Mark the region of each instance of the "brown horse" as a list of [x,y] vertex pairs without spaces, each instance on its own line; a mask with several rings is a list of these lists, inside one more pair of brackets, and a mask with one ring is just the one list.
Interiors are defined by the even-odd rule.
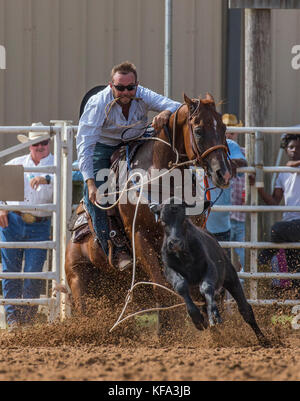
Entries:
[[[202,166],[217,187],[224,188],[228,186],[231,175],[231,169],[225,135],[226,128],[222,121],[221,115],[217,112],[213,97],[208,93],[204,99],[191,99],[184,95],[185,102],[176,112],[171,115],[168,125],[167,130],[161,130],[156,136],[157,140],[147,140],[137,151],[132,162],[136,168],[142,169],[150,173],[152,169],[169,169],[173,162],[181,163],[193,161],[195,165]],[[100,271],[109,276],[112,269],[94,234],[86,236],[82,243],[74,243],[70,241],[67,247],[65,268],[67,281],[72,293],[72,297],[78,309],[84,311],[83,297],[87,292],[89,284],[93,281],[97,281],[95,277],[91,280],[91,275],[99,274]],[[143,270],[150,281],[167,286],[161,270],[160,253],[162,242],[162,231],[148,205],[140,204],[136,218],[134,235],[135,243],[135,250],[138,264]],[[132,244],[133,236],[133,222],[136,206],[131,203],[120,203],[118,205],[120,215],[128,238]],[[156,301],[160,305],[164,304],[165,295],[162,290],[154,287],[154,293]],[[121,283],[128,272],[118,272]],[[96,284],[101,287],[99,280]],[[176,161],[176,154],[180,156]]]

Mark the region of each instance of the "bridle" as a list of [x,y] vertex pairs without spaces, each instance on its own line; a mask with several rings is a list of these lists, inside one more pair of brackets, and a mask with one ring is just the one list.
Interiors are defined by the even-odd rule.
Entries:
[[[201,153],[197,145],[193,128],[191,122],[192,118],[196,115],[200,107],[200,100],[198,100],[198,104],[193,113],[188,115],[187,118],[190,136],[190,140],[192,145],[192,149],[194,157],[193,157],[202,167],[206,167],[205,158],[211,153],[218,149],[222,149],[227,157],[229,153],[229,149],[227,143],[213,146]],[[187,103],[184,103],[177,109],[174,115],[173,125],[173,129],[172,148],[174,152],[175,150],[176,127],[178,111]]]

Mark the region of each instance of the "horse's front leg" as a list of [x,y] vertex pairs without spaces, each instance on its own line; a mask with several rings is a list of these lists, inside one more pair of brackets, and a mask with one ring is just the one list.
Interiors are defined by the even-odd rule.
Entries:
[[[144,232],[138,231],[135,234],[135,246],[136,256],[141,264],[142,267],[149,278],[151,282],[165,286],[167,286],[167,283],[162,273],[161,266],[158,257],[157,253],[153,247],[151,243],[147,238]],[[159,287],[154,285],[154,295],[157,303],[157,307],[161,307],[166,306],[166,301],[169,297],[169,293],[165,290]],[[159,319],[158,328],[158,333],[161,334],[166,329],[171,329],[170,323],[169,312],[160,313],[160,311],[158,315]]]
[[179,295],[183,297],[187,308],[187,311],[193,322],[195,326],[198,330],[202,330],[207,327],[207,325],[203,316],[198,308],[194,303],[190,295],[188,283],[185,278],[171,268],[165,267],[165,275],[168,282],[172,285],[174,289]]
[[[82,258],[81,252],[81,248],[80,244],[75,244],[70,241],[67,247],[66,253],[65,268],[66,277],[68,285],[71,291],[72,301],[72,305],[75,311],[81,314],[85,313],[84,292],[84,287],[80,273],[80,269],[84,267],[84,263],[81,262]],[[88,261],[85,263],[89,263]]]
[[85,305],[83,292],[82,290],[81,281],[78,274],[75,274],[70,281],[69,284],[71,290],[72,296],[72,305],[75,311],[80,314],[85,314],[86,309]]

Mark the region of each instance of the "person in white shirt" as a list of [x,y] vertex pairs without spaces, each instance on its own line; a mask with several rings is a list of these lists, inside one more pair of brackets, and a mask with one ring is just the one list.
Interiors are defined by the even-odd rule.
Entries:
[[[33,211],[32,213],[14,212],[10,212],[6,210],[0,210],[0,238],[2,242],[44,241],[49,240],[50,236],[51,222],[51,213],[40,211]],[[14,249],[2,248],[1,251],[3,272],[22,272],[22,262],[24,257],[24,272],[41,272],[46,258],[47,253],[47,249]],[[7,202],[7,204],[31,204],[29,205],[53,203],[53,175],[47,175],[40,173],[24,173],[24,202]],[[42,280],[25,279],[24,281],[19,279],[2,279],[2,285],[3,297],[11,299],[24,298],[39,298],[41,292],[42,284]],[[23,167],[46,166],[52,166],[54,163],[54,158],[50,151],[50,138],[29,147],[30,153],[26,155],[10,160],[6,165],[22,165]],[[5,305],[6,321],[9,328],[24,324],[32,323],[37,313],[38,307],[34,306]],[[30,139],[35,139],[46,133],[45,132],[29,132],[28,136],[18,135],[19,142],[26,142]],[[41,122],[33,125],[42,125]]]
[[[126,128],[139,127],[147,127],[147,115],[149,111],[159,112],[152,121],[152,126],[157,130],[161,129],[168,122],[170,115],[178,109],[181,104],[141,86],[137,80],[136,66],[129,62],[124,62],[112,68],[110,85],[89,99],[80,118],[78,132],[76,140],[79,166],[84,182],[84,202],[91,217],[96,234],[104,252],[108,255],[108,242],[109,238],[106,212],[100,209],[95,205],[97,189],[104,183],[96,179],[98,171],[109,168],[111,156],[122,144],[122,134]],[[117,252],[116,262],[109,260],[112,265],[122,270],[131,266],[131,258],[124,248]]]
[[[263,188],[259,188],[258,192],[266,204],[273,205],[279,205],[283,198],[286,206],[300,206],[300,168],[299,173],[279,173],[275,185],[274,191],[272,195],[268,194]],[[271,241],[276,243],[291,242],[295,242],[300,241],[300,212],[284,212],[282,221],[279,221],[274,224],[271,229]],[[287,167],[300,167],[300,134],[287,134],[282,138],[281,147],[285,150],[288,157]],[[259,263],[263,264],[267,264],[278,251],[278,249],[264,249],[259,256]],[[291,272],[299,269],[297,258],[293,257],[288,258],[288,267]],[[254,185],[255,180],[253,175],[249,175],[249,184]]]

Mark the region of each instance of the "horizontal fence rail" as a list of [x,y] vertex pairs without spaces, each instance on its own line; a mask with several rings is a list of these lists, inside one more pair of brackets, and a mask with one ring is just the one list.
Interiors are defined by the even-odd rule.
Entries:
[[2,299],[4,298],[0,299],[0,305],[43,305],[48,306],[52,305],[52,300],[50,299],[45,298],[29,299],[24,299],[20,298],[16,299]]
[[15,248],[34,249],[55,249],[56,245],[56,242],[51,241],[27,242],[2,242],[1,240],[0,244],[0,248],[7,248],[11,249]]
[[[47,280],[51,279],[55,280],[56,276],[55,272],[46,272],[32,273],[26,272],[25,274],[26,274],[25,278],[28,279],[47,279]],[[24,274],[25,273],[0,273],[0,278],[13,279],[17,279],[19,278],[24,279]]]
[[55,205],[44,204],[36,205],[22,204],[24,205],[15,205],[9,204],[11,205],[6,205],[0,204],[0,210],[17,211],[24,211],[28,212],[33,211],[54,212],[56,211]]
[[227,241],[222,241],[220,242],[219,242],[223,247],[228,248],[236,248],[257,249],[271,248],[278,249],[289,249],[300,248],[300,242],[279,243],[269,242],[255,242],[247,241],[243,242]]
[[232,127],[228,126],[227,128],[226,126],[226,132],[231,133],[253,134],[257,132],[267,134],[299,134],[300,132],[300,126],[292,127],[239,127]]

